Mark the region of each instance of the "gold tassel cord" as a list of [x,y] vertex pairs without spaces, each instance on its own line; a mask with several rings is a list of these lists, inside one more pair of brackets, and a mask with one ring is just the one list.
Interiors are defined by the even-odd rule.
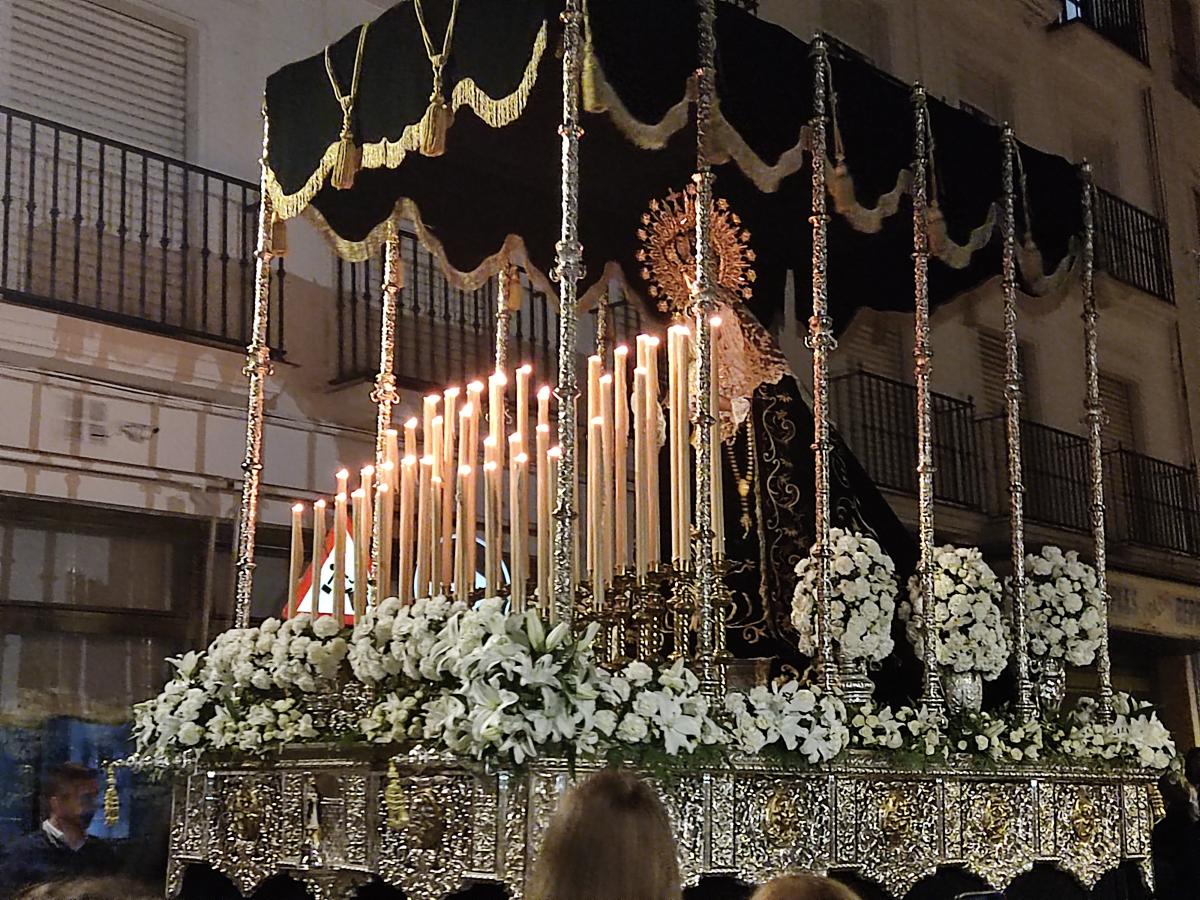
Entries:
[[453,0],[450,15],[443,38],[441,52],[435,50],[425,21],[422,0],[414,0],[414,7],[428,58],[432,68],[432,88],[429,104],[420,125],[420,152],[427,157],[437,157],[445,152],[447,132],[453,123],[454,114],[444,95],[444,67],[449,57],[458,10],[459,0]]
[[105,822],[110,827],[114,827],[119,823],[120,815],[120,800],[117,785],[115,764],[110,762],[106,770],[106,785],[103,802]]
[[325,65],[334,94],[342,110],[343,122],[334,154],[330,181],[334,188],[344,191],[352,188],[355,177],[361,168],[362,160],[362,149],[355,143],[352,126],[353,112],[357,94],[365,41],[370,23],[364,23],[360,28],[350,89],[345,95],[341,91],[332,64],[329,45],[325,49]]

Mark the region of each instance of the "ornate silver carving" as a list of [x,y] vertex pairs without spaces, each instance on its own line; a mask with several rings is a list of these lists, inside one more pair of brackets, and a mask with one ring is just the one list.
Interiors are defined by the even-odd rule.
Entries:
[[813,39],[811,51],[814,65],[813,117],[810,124],[812,147],[812,312],[806,344],[813,353],[813,392],[815,483],[813,556],[817,560],[816,601],[816,629],[821,686],[827,691],[835,691],[837,684],[831,622],[831,588],[830,573],[832,549],[829,545],[830,519],[830,455],[828,354],[837,347],[828,310],[827,281],[827,237],[828,225],[826,179],[826,100],[829,89],[829,66],[825,41],[818,35]]
[[274,216],[268,188],[268,153],[269,143],[268,122],[263,108],[263,151],[260,163],[260,198],[251,338],[247,348],[244,373],[248,378],[246,431],[243,464],[243,487],[238,526],[237,580],[234,613],[234,626],[248,627],[252,598],[258,505],[261,490],[262,446],[264,426],[264,399],[265,383],[271,372],[269,347],[267,343],[270,306],[272,239]]
[[578,394],[576,362],[577,286],[582,273],[582,247],[578,235],[579,145],[583,131],[579,124],[579,96],[582,65],[582,0],[566,0],[563,20],[563,115],[560,127],[561,153],[562,220],[554,275],[559,284],[559,326],[557,399],[558,403],[558,433],[561,452],[557,470],[554,547],[554,596],[553,611],[558,621],[570,623],[573,615],[575,586],[576,462],[577,417],[576,406]]
[[1082,284],[1086,383],[1085,420],[1088,428],[1089,470],[1091,496],[1090,513],[1098,591],[1102,599],[1105,626],[1097,652],[1100,716],[1103,721],[1111,721],[1113,692],[1109,646],[1106,535],[1106,514],[1104,492],[1102,431],[1105,418],[1099,387],[1098,348],[1098,314],[1095,290],[1095,264],[1094,181],[1090,164],[1085,160],[1082,166],[1082,205],[1084,229]]
[[977,711],[981,709],[983,697],[983,686],[981,674],[975,671],[963,672],[956,672],[946,668],[941,675],[945,704],[953,713],[961,713],[965,711]]
[[[384,250],[384,263],[381,293],[380,353],[379,368],[371,398],[377,405],[377,418],[375,444],[375,469],[380,473],[386,454],[386,432],[391,426],[393,408],[399,398],[394,370],[396,327],[398,299],[402,278],[402,266],[399,236],[394,221],[389,224]],[[372,501],[373,516],[368,589],[368,599],[370,603],[378,602],[380,589],[387,590],[387,585],[380,586],[377,581],[381,551],[382,509],[380,503]]]
[[1025,589],[1024,488],[1022,477],[1021,410],[1022,389],[1017,332],[1017,277],[1015,251],[1014,158],[1018,150],[1011,125],[1005,124],[1002,136],[1002,205],[1002,282],[1006,360],[1005,401],[1010,503],[1011,573],[1009,581],[1012,607],[1016,688],[1015,710],[1027,719],[1033,716],[1034,708],[1029,680]]
[[933,561],[935,533],[934,526],[934,492],[933,421],[930,391],[933,352],[931,346],[928,271],[929,254],[927,153],[929,126],[926,93],[919,83],[913,90],[914,119],[913,238],[914,290],[914,376],[916,393],[919,554],[918,571],[922,601],[922,612],[916,625],[923,633],[923,681],[922,702],[934,710],[944,706],[935,643],[938,636],[935,628],[930,628],[924,611],[932,611],[935,600]]

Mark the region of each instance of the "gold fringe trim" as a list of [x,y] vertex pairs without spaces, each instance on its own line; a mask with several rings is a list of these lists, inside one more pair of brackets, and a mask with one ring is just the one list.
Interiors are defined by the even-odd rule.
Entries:
[[838,165],[827,159],[826,164],[826,183],[835,208],[857,231],[870,234],[880,232],[885,220],[896,214],[902,197],[911,191],[912,175],[908,169],[901,169],[894,188],[889,192],[879,197],[875,207],[866,207],[858,202],[852,174],[844,164]]
[[1044,260],[1036,245],[1030,243],[1026,245],[1018,244],[1016,250],[1019,268],[1022,274],[1026,290],[1030,295],[1041,297],[1060,293],[1076,274],[1077,266],[1081,253],[1081,242],[1077,236],[1072,236],[1069,241],[1067,253],[1053,272],[1046,274],[1044,270]]
[[662,149],[672,136],[686,127],[690,120],[690,107],[696,96],[697,85],[694,74],[687,79],[684,97],[670,108],[659,122],[652,124],[645,123],[635,117],[624,104],[605,76],[590,41],[585,47],[582,80],[582,98],[585,111],[592,113],[607,113],[619,130],[637,147],[647,150]]
[[936,207],[932,207],[927,214],[930,253],[952,268],[962,269],[969,265],[974,254],[988,244],[996,225],[999,210],[997,204],[992,204],[984,222],[972,230],[966,243],[961,245],[954,242],[948,235],[944,217]]
[[[532,46],[529,60],[520,83],[512,93],[500,98],[491,98],[469,76],[456,83],[448,102],[449,110],[454,111],[468,105],[482,121],[495,128],[505,127],[515,121],[523,112],[537,80],[538,71],[547,46],[548,24],[543,22]],[[327,177],[334,169],[340,153],[338,141],[333,141],[327,148],[319,164],[301,188],[292,194],[285,193],[268,162],[266,169],[266,186],[277,216],[283,219],[293,218],[304,211],[324,184]],[[424,118],[405,127],[397,141],[384,140],[361,146],[361,168],[397,168],[408,153],[421,149]]]

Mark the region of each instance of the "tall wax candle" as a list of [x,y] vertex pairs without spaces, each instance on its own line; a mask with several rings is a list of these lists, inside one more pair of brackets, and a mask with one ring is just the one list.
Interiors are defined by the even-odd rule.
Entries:
[[513,612],[523,612],[526,606],[526,595],[528,575],[528,489],[527,479],[528,457],[524,452],[518,452],[511,457],[510,468],[510,533],[511,549],[510,554],[511,604]]
[[600,536],[601,564],[606,584],[610,584],[613,571],[613,518],[612,514],[614,483],[613,473],[615,465],[614,458],[613,409],[614,405],[613,388],[613,377],[609,372],[601,375],[599,414],[602,423],[601,430],[601,463],[600,474],[601,478],[600,491]]
[[503,467],[504,461],[505,429],[505,401],[507,378],[503,371],[498,370],[488,378],[489,392],[489,436],[492,440],[495,455],[493,460],[499,467]]
[[431,527],[432,523],[431,508],[433,465],[432,457],[426,456],[421,459],[419,467],[415,561],[415,597],[421,598],[430,596],[429,591],[433,559],[432,550]]
[[[553,445],[547,452],[548,464],[548,479],[551,485],[557,485],[558,475],[558,466],[561,459],[561,448]],[[547,602],[549,619],[552,624],[558,624],[557,607],[553,600],[553,582],[551,582],[548,591]]]
[[550,479],[549,451],[550,447],[550,429],[548,424],[539,423],[536,428],[536,453],[535,466],[536,486],[537,596],[539,608],[544,611],[548,607],[550,596],[551,548],[552,525],[551,520],[553,484]]
[[323,499],[319,499],[314,504],[314,517],[312,551],[312,582],[311,589],[313,598],[311,614],[315,617],[319,610],[319,604],[321,581],[321,573],[325,557],[326,527],[326,510],[327,502]]
[[398,596],[404,604],[412,603],[415,572],[414,539],[414,520],[416,496],[416,485],[418,478],[418,461],[416,456],[405,456],[401,463],[400,484],[399,532],[399,548],[398,569],[399,583]]
[[299,603],[299,596],[298,587],[304,563],[303,525],[302,520],[304,508],[303,503],[295,503],[291,509],[291,537],[287,602],[287,618],[293,618],[296,614]]
[[518,452],[528,453],[531,448],[529,441],[529,418],[530,388],[533,369],[531,365],[526,364],[518,368],[516,374],[516,417],[514,425],[514,432],[520,436]]
[[456,532],[454,562],[454,594],[459,600],[468,601],[474,582],[473,574],[468,567],[469,554],[467,549],[468,543],[473,541],[473,523],[469,523],[467,515],[467,498],[470,491],[471,468],[467,463],[459,466],[457,477],[456,516]]
[[398,471],[400,458],[399,453],[399,432],[395,429],[386,429],[385,434],[385,441],[384,464],[391,464],[387,471],[389,488],[395,491],[398,485]]
[[613,422],[613,451],[614,457],[613,480],[613,494],[614,568],[617,573],[626,572],[629,563],[628,542],[628,511],[627,478],[629,417],[629,390],[627,378],[628,346],[620,345],[614,351],[613,395],[614,399]]
[[393,551],[393,529],[395,492],[392,487],[390,480],[382,480],[377,487],[377,515],[379,519],[379,557],[377,561],[376,582],[376,597],[382,599],[391,596]]
[[407,457],[419,458],[419,450],[417,440],[417,428],[419,423],[417,417],[410,417],[404,424],[404,455]]
[[658,337],[648,336],[646,347],[646,424],[647,434],[646,459],[648,527],[648,565],[655,568],[661,560],[660,508],[659,474],[658,463],[661,444],[659,438],[660,409],[658,399]]
[[458,465],[456,459],[456,436],[461,439],[461,435],[456,435],[458,421],[457,400],[461,390],[456,387],[450,387],[444,393],[442,464],[441,475],[443,479],[441,521],[441,581],[448,591],[453,581],[453,555],[454,517],[456,498],[456,478]]
[[[488,597],[497,596],[500,582],[500,510],[498,506],[499,494],[499,471],[494,449],[491,457],[484,462],[484,494],[485,588]],[[491,442],[491,436],[484,443]]]
[[341,617],[345,615],[346,570],[346,541],[348,534],[348,484],[349,472],[344,468],[336,473],[337,491],[335,498],[335,517],[333,587],[333,615]]
[[640,578],[646,574],[648,566],[648,486],[646,469],[647,461],[647,430],[646,413],[647,409],[646,386],[647,370],[639,365],[634,370],[633,387],[634,449],[635,533],[634,538],[635,572]]
[[367,610],[365,601],[367,573],[361,548],[364,541],[364,490],[360,487],[351,493],[352,509],[352,534],[355,547],[353,570],[353,611],[355,624],[361,620]]

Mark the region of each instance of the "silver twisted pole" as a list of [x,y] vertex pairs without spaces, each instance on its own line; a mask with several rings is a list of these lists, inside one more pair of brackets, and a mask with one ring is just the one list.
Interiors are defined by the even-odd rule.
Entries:
[[498,275],[497,288],[497,304],[495,320],[495,369],[498,373],[507,369],[507,358],[510,320],[511,316],[511,297],[515,272],[511,266],[506,265]]
[[920,626],[922,633],[924,676],[921,703],[929,708],[939,710],[945,706],[936,651],[937,634],[932,612],[935,601],[933,564],[935,535],[934,522],[934,493],[933,422],[930,389],[933,353],[930,338],[928,198],[928,113],[926,92],[922,85],[916,84],[913,91],[914,117],[913,228],[914,294],[914,363],[917,415],[917,457],[920,560],[918,570],[921,601]]
[[[393,407],[399,400],[394,370],[395,364],[396,319],[402,279],[402,265],[398,229],[394,220],[389,223],[384,249],[384,261],[381,294],[380,354],[379,368],[371,398],[377,405],[377,417],[375,450],[376,486],[382,481],[382,467],[386,457],[386,432],[391,428]],[[376,603],[381,589],[386,590],[387,586],[378,584],[379,562],[382,553],[383,507],[379,502],[374,501],[368,587],[369,603]]]
[[696,447],[695,487],[696,527],[693,541],[699,622],[697,645],[697,664],[701,688],[711,701],[723,693],[715,652],[717,608],[719,596],[714,548],[713,511],[711,482],[713,461],[712,425],[714,421],[709,400],[712,390],[711,352],[712,336],[710,319],[714,311],[712,225],[714,175],[707,150],[715,95],[715,0],[699,0],[699,57],[697,107],[696,239],[694,305],[697,378],[697,399],[693,419]]
[[1024,491],[1022,476],[1021,409],[1022,390],[1017,331],[1017,284],[1015,246],[1015,216],[1014,159],[1017,149],[1013,128],[1005,123],[1002,136],[1002,181],[1003,201],[1002,234],[1003,241],[1002,282],[1006,360],[1005,396],[1006,404],[1006,427],[1010,504],[1011,560],[1012,572],[1010,580],[1017,696],[1015,706],[1017,714],[1026,720],[1033,716],[1034,707],[1029,676],[1025,590]]
[[263,151],[260,163],[260,194],[252,327],[243,372],[248,378],[247,411],[244,456],[242,466],[244,477],[238,529],[237,581],[234,612],[235,627],[248,627],[252,601],[258,507],[261,491],[262,450],[264,424],[264,399],[265,383],[271,372],[268,332],[270,305],[273,211],[268,191],[267,169],[269,140],[267,115],[263,109]]
[[575,593],[574,574],[576,503],[577,378],[575,369],[577,308],[577,284],[582,274],[582,246],[578,237],[579,144],[583,132],[579,124],[579,97],[582,62],[582,0],[566,0],[562,20],[564,24],[563,47],[563,114],[559,132],[561,139],[561,235],[556,247],[557,256],[555,274],[560,286],[557,400],[558,404],[560,456],[556,489],[554,560],[554,611],[558,622],[572,622]]
[[1107,590],[1106,521],[1103,474],[1102,431],[1105,419],[1099,388],[1098,347],[1098,315],[1095,290],[1095,256],[1094,183],[1091,165],[1086,159],[1081,166],[1082,191],[1081,196],[1084,232],[1082,283],[1086,381],[1085,419],[1088,429],[1091,500],[1090,512],[1098,590],[1103,608],[1104,627],[1097,653],[1099,684],[1099,718],[1107,723],[1113,716],[1112,702],[1113,698],[1108,622],[1109,595]]
[[813,116],[811,123],[812,145],[812,290],[812,312],[806,344],[812,352],[815,480],[814,525],[815,534],[813,552],[817,562],[816,602],[818,641],[818,663],[822,687],[829,693],[839,687],[833,648],[831,596],[830,499],[829,461],[831,448],[829,418],[828,354],[837,347],[828,310],[827,277],[827,234],[828,226],[826,177],[826,100],[829,78],[827,49],[824,41],[819,35],[814,38],[811,51],[814,64]]

